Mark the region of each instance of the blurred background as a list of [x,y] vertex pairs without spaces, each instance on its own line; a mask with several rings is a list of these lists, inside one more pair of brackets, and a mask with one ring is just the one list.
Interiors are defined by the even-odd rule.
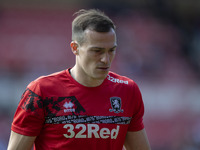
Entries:
[[32,1],[22,0],[1,0],[0,5],[0,111],[0,149],[5,150],[7,147],[12,119],[22,94],[29,82],[42,75],[45,75],[65,69],[74,65],[74,56],[71,51],[69,44],[71,41],[71,22],[74,18],[73,14],[80,9],[98,8],[102,10],[113,19],[117,27],[118,44],[117,55],[111,70],[129,77],[136,81],[140,88],[142,93],[146,110],[144,118],[145,127],[153,150],[200,150],[200,0],[175,0],[171,1],[167,0],[103,0],[99,1],[95,0],[36,0]]

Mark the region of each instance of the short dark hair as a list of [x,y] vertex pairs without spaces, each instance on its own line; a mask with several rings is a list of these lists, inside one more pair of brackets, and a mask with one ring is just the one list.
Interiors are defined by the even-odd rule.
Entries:
[[108,32],[112,29],[114,29],[115,31],[116,28],[112,20],[103,12],[97,9],[93,9],[87,10],[82,9],[74,14],[78,16],[73,20],[72,25],[72,40],[76,41],[80,44],[82,44],[84,41],[84,35],[83,35],[85,30],[88,29],[93,30],[99,32]]

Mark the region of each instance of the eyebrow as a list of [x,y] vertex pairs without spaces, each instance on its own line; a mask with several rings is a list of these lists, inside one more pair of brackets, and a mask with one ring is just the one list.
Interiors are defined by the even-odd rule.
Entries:
[[[92,47],[89,49],[97,49],[102,50],[106,48],[96,47]],[[111,48],[109,49],[114,49],[118,46],[116,45]]]

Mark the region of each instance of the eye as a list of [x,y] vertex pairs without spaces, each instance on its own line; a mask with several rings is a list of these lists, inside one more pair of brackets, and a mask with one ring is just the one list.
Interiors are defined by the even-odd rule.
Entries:
[[111,49],[108,51],[112,52],[115,52],[116,50],[116,48]]
[[92,52],[96,54],[100,54],[103,53],[103,50],[99,49],[93,49]]
[[99,53],[102,51],[98,49],[96,50],[94,50],[94,52]]

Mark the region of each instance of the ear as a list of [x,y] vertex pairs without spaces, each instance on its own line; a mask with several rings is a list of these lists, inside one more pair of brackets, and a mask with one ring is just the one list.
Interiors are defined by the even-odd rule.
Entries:
[[77,55],[78,53],[78,43],[76,41],[72,41],[70,44],[71,49],[74,54]]

